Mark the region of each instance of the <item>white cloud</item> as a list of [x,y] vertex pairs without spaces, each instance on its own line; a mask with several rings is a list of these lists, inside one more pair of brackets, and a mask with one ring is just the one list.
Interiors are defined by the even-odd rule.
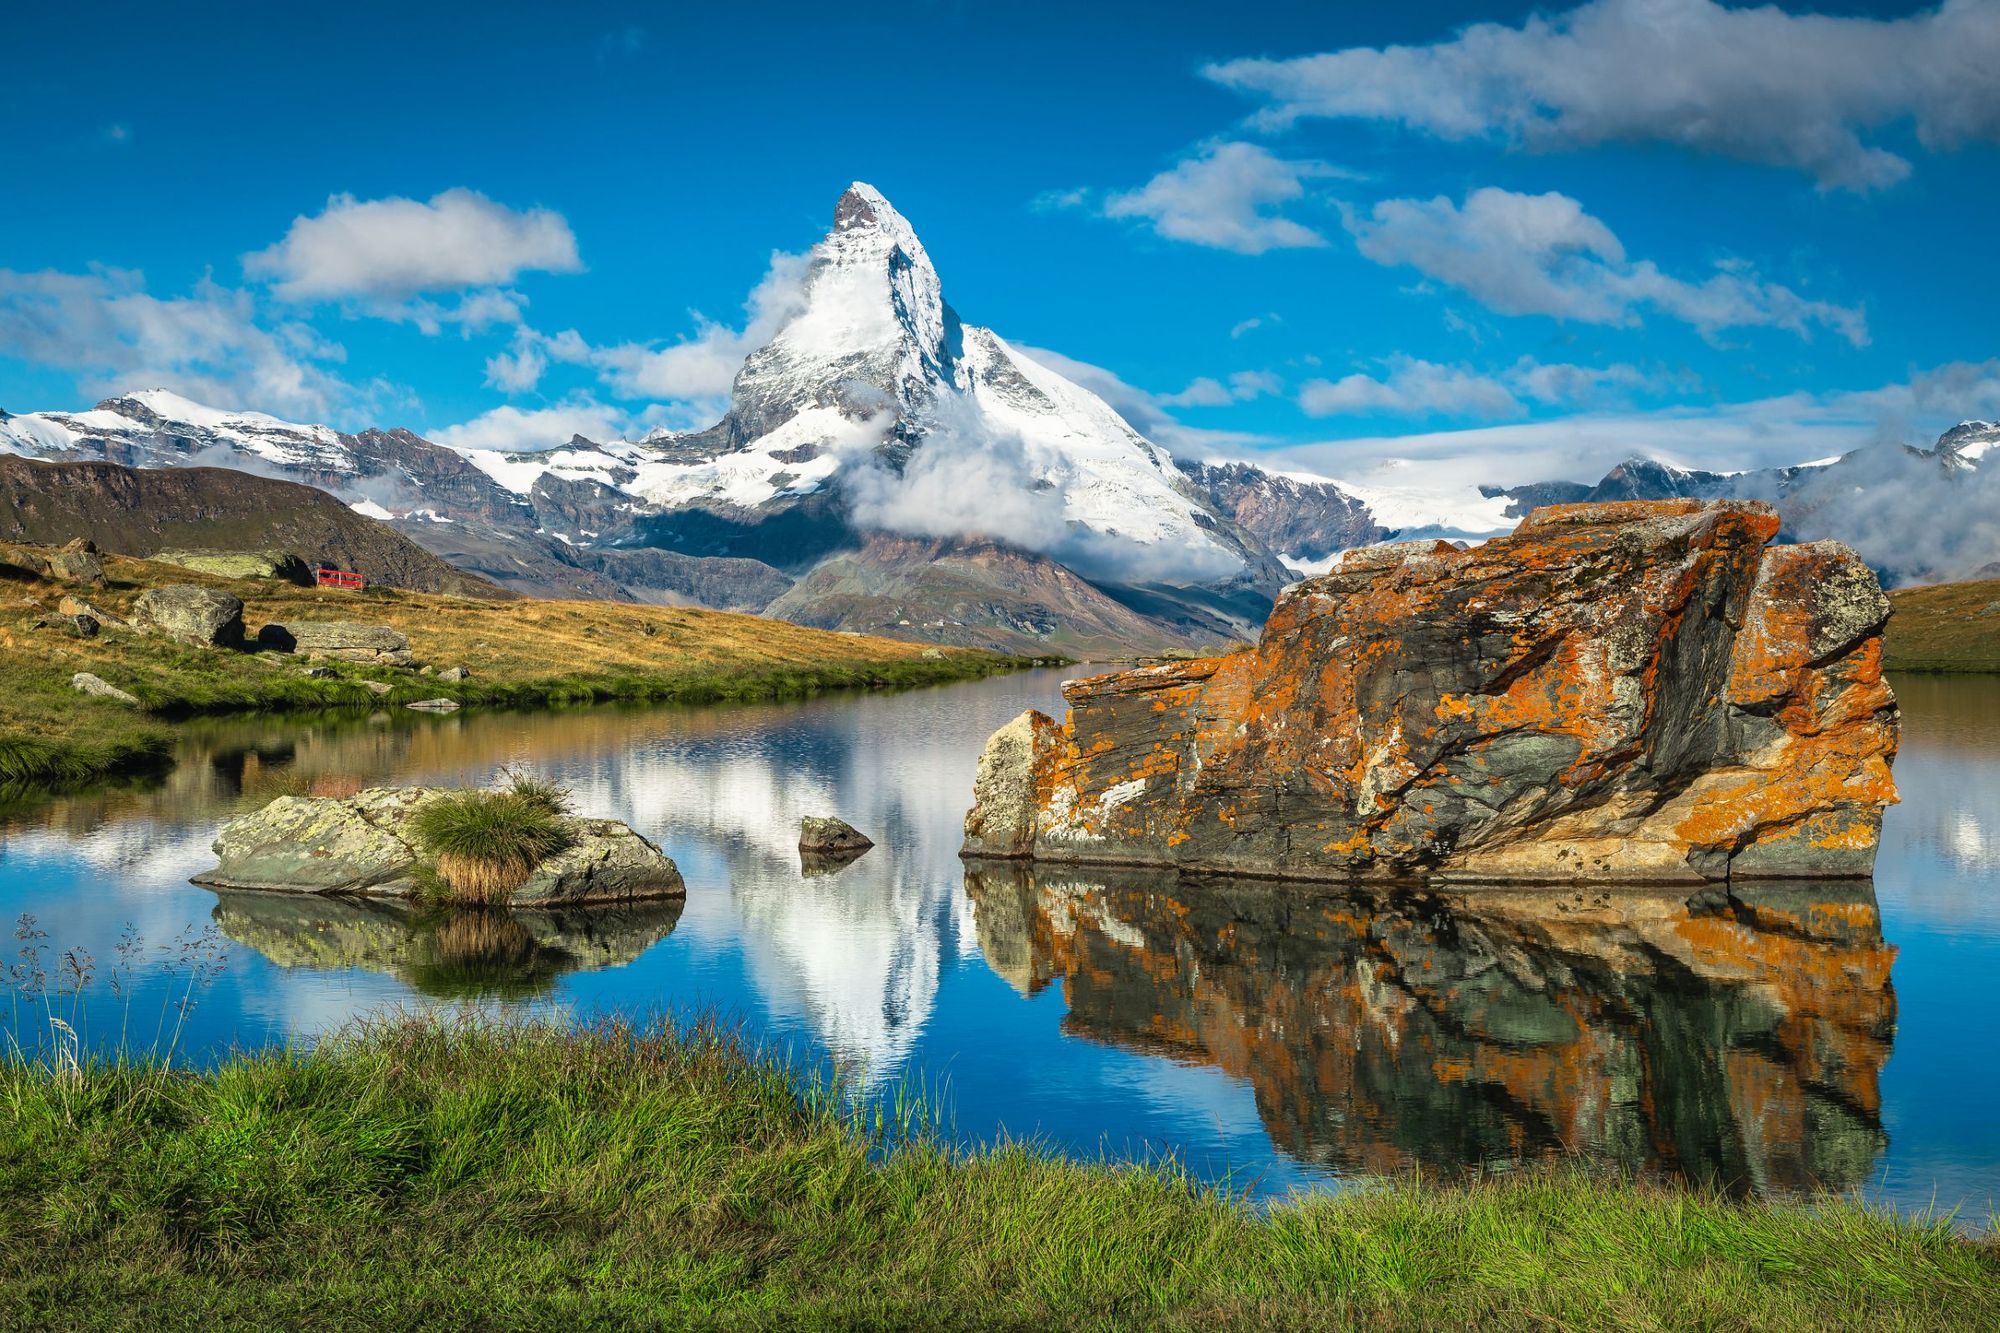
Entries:
[[1907,160],[1863,137],[1911,121],[1920,142],[1935,150],[2000,136],[2000,7],[1987,0],[1949,0],[1936,9],[1889,21],[1785,12],[1772,5],[1734,9],[1706,0],[1596,0],[1553,17],[1534,14],[1517,27],[1483,22],[1430,45],[1350,49],[1292,59],[1243,59],[1209,66],[1207,78],[1267,102],[1259,123],[1275,128],[1308,116],[1391,121],[1446,140],[1490,138],[1536,150],[1575,149],[1611,142],[1655,142],[1807,172],[1824,188],[1864,190],[1892,185],[1911,170]]
[[641,422],[620,409],[602,403],[588,396],[578,396],[541,408],[523,409],[508,405],[494,408],[464,423],[426,433],[430,440],[457,450],[533,451],[565,446],[575,434],[601,442],[626,437]]
[[1571,197],[1553,192],[1533,196],[1487,186],[1470,192],[1461,208],[1448,198],[1383,200],[1366,215],[1350,210],[1344,218],[1363,255],[1383,265],[1406,264],[1435,279],[1461,288],[1499,314],[1541,314],[1595,324],[1636,325],[1640,308],[1648,308],[1690,324],[1706,336],[1734,327],[1778,327],[1809,338],[1815,325],[1829,327],[1858,347],[1869,342],[1862,310],[1805,298],[1785,287],[1764,282],[1742,265],[1722,267],[1699,283],[1668,276],[1652,261],[1631,261],[1614,232]]
[[245,273],[272,282],[274,294],[289,301],[340,300],[395,303],[422,293],[497,287],[528,271],[575,272],[582,268],[574,234],[561,214],[542,208],[517,211],[466,188],[445,190],[428,201],[397,197],[364,201],[347,194],[332,195],[321,214],[296,217],[284,238],[269,248],[243,256]]
[[1374,415],[1485,417],[1518,417],[1527,412],[1523,399],[1545,404],[1575,405],[1594,401],[1614,393],[1656,387],[1659,379],[1623,362],[1602,368],[1563,363],[1544,364],[1525,356],[1498,375],[1404,356],[1393,356],[1384,375],[1350,374],[1336,381],[1315,379],[1302,386],[1299,398],[1300,409],[1313,416]]
[[1102,210],[1110,218],[1144,218],[1163,237],[1254,255],[1276,248],[1320,247],[1329,243],[1322,234],[1277,212],[1280,207],[1304,197],[1306,179],[1346,174],[1324,162],[1287,160],[1249,142],[1211,143],[1138,189],[1109,195]]
[[1389,485],[1421,476],[1466,487],[1482,484],[1505,486],[1556,479],[1595,481],[1614,465],[1635,455],[1660,458],[1678,466],[1720,471],[1788,465],[1843,453],[1885,439],[1928,445],[1945,428],[1965,418],[2000,418],[2000,360],[1942,365],[1881,388],[1814,394],[1800,392],[1747,402],[1676,406],[1643,411],[1594,411],[1554,419],[1433,432],[1366,437],[1286,447],[1263,454],[1264,459],[1363,484]]
[[783,324],[804,308],[804,282],[809,256],[775,252],[767,272],[746,300],[743,328],[737,330],[697,315],[697,334],[664,348],[634,343],[594,349],[589,356],[613,392],[623,395],[678,399],[703,399],[727,395],[747,354],[769,342]]
[[1198,377],[1178,393],[1156,396],[1154,401],[1161,405],[1219,407],[1283,392],[1283,381],[1270,371],[1245,371],[1234,372],[1225,383],[1212,377]]
[[1407,357],[1395,357],[1388,375],[1379,379],[1355,372],[1335,382],[1319,378],[1302,386],[1298,404],[1309,415],[1369,414],[1479,416],[1517,416],[1524,410],[1522,405],[1499,380],[1462,369]]
[[485,362],[485,384],[513,394],[527,393],[535,389],[551,361],[573,364],[585,364],[591,359],[592,350],[575,329],[565,330],[555,335],[545,335],[525,325],[517,325],[509,350],[497,353]]
[[325,366],[344,360],[344,351],[303,324],[261,325],[252,294],[203,281],[186,297],[159,298],[147,293],[141,273],[102,267],[86,273],[0,271],[0,354],[74,374],[81,390],[96,398],[144,387],[165,387],[213,406],[250,408],[309,419],[325,419],[355,400],[355,391]]

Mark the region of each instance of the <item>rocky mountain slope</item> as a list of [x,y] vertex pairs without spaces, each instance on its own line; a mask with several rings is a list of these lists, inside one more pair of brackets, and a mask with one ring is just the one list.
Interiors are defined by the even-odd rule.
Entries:
[[175,548],[282,552],[364,574],[371,582],[416,590],[489,598],[506,595],[491,583],[460,571],[396,531],[353,510],[313,487],[222,468],[139,469],[108,462],[47,463],[0,454],[0,538],[54,544],[85,536],[105,551],[140,557]]

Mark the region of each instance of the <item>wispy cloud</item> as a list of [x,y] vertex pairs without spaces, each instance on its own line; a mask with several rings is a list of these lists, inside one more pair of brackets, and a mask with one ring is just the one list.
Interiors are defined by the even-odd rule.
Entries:
[[1737,327],[1778,327],[1808,338],[1815,326],[1830,327],[1857,347],[1869,342],[1862,310],[1803,297],[1785,286],[1763,281],[1747,266],[1724,267],[1696,282],[1674,277],[1649,260],[1632,260],[1608,225],[1586,212],[1577,200],[1556,192],[1532,195],[1490,187],[1473,190],[1460,206],[1448,198],[1380,200],[1367,214],[1348,209],[1344,219],[1363,255],[1383,265],[1409,265],[1432,279],[1460,288],[1499,314],[1542,315],[1594,324],[1632,325],[1645,309],[1688,323],[1707,337]]
[[1516,26],[1480,22],[1431,45],[1350,48],[1301,58],[1235,60],[1209,66],[1206,77],[1265,102],[1258,123],[1277,128],[1311,116],[1389,121],[1446,140],[1489,139],[1542,151],[1583,148],[1610,142],[1656,142],[1803,171],[1827,189],[1868,190],[1895,184],[1912,170],[1908,160],[1869,138],[1901,122],[1913,122],[1920,142],[1935,150],[2000,136],[2000,7],[1987,0],[1948,0],[1936,9],[1890,20],[1787,13],[1775,6],[1729,7],[1706,0],[1596,0],[1552,17],[1537,13]]

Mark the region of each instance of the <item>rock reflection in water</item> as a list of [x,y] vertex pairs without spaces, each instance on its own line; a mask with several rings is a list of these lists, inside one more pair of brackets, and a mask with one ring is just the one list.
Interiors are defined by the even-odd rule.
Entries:
[[683,909],[678,899],[614,908],[549,912],[484,909],[425,910],[401,901],[222,889],[212,916],[224,936],[250,947],[278,966],[329,970],[359,968],[395,976],[423,994],[440,997],[525,996],[542,992],[564,973],[626,965],[673,930]]
[[980,943],[989,965],[1024,994],[1061,981],[1070,1033],[1219,1068],[1251,1083],[1262,1123],[1281,1150],[1349,1174],[1490,1168],[1573,1155],[1641,1175],[1673,1175],[1761,1195],[1862,1185],[1885,1147],[1878,1082],[1894,1036],[1893,947],[1884,943],[1872,890],[1866,883],[1742,885],[1686,896],[1612,891],[1394,892],[1355,896],[1244,882],[1183,882],[1151,872],[1068,873],[988,862],[967,871]]

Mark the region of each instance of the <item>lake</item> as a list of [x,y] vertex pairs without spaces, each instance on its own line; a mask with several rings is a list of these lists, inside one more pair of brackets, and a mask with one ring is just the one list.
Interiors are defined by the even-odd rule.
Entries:
[[[1983,1226],[2000,1193],[2000,1029],[1986,983],[2000,974],[2000,679],[1915,676],[1899,680],[1905,735],[1875,883],[1739,885],[1692,895],[1607,889],[1347,893],[1254,883],[1180,883],[1156,873],[967,868],[956,856],[976,758],[987,734],[1030,705],[1060,713],[1061,672],[1043,671],[934,690],[755,707],[210,722],[186,728],[178,767],[158,786],[105,789],[19,808],[0,825],[0,913],[26,920],[16,971],[42,968],[54,988],[69,950],[86,976],[77,1013],[93,1046],[173,1044],[178,1058],[202,1061],[240,1046],[311,1038],[365,1015],[416,1007],[566,1015],[716,1012],[802,1058],[837,1062],[861,1098],[918,1086],[941,1096],[959,1137],[1034,1136],[1081,1156],[1178,1157],[1196,1172],[1262,1194],[1414,1169],[1443,1177],[1571,1158],[1767,1196],[1849,1189],[1914,1210],[1936,1202]],[[204,890],[189,884],[226,819],[300,783],[489,782],[507,768],[533,769],[572,788],[579,812],[625,819],[675,857],[689,885],[685,904],[510,917],[424,917],[389,904]],[[804,814],[839,814],[880,844],[844,869],[803,871],[795,844]],[[31,1043],[38,1012],[15,992],[11,1019]]]

